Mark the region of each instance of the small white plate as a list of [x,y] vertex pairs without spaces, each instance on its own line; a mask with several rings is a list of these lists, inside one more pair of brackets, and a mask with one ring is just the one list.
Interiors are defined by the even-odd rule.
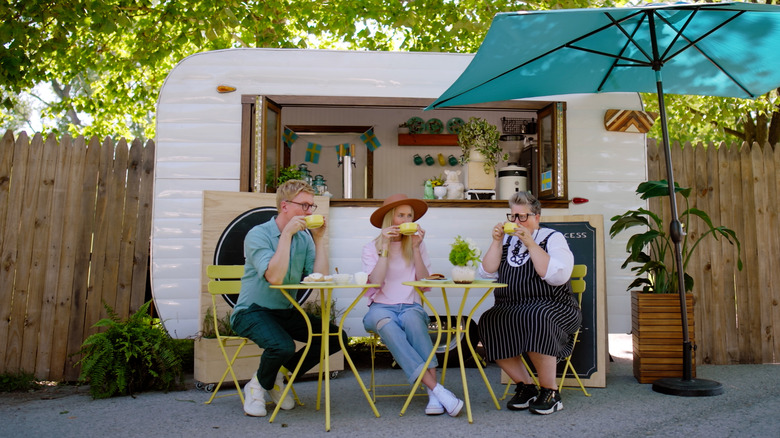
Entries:
[[319,281],[321,282],[313,281],[301,281],[301,284],[310,285],[332,285],[337,283],[334,281]]
[[436,283],[440,283],[451,282],[451,279],[447,278],[443,279],[423,279],[419,281],[425,282]]

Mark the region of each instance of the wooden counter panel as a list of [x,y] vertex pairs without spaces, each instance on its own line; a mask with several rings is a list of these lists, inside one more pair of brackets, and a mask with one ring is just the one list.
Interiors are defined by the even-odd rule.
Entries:
[[[507,208],[508,204],[508,200],[425,200],[430,208],[444,207],[449,208],[457,207],[460,208]],[[330,207],[378,207],[382,205],[383,199],[362,199],[355,198],[351,199],[330,199]],[[541,200],[542,208],[568,208],[569,204],[569,200]]]

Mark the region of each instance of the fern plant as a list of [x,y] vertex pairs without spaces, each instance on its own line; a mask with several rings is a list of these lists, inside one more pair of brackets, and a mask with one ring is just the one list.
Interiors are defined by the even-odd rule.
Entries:
[[170,390],[182,387],[182,360],[174,341],[163,328],[159,322],[155,322],[148,314],[151,301],[148,301],[125,321],[121,321],[111,307],[104,303],[105,308],[109,316],[97,322],[94,326],[106,329],[90,336],[85,340],[79,353],[84,355],[77,363],[82,365],[80,379],[90,385],[90,393],[95,399],[121,395],[129,395],[146,390]]

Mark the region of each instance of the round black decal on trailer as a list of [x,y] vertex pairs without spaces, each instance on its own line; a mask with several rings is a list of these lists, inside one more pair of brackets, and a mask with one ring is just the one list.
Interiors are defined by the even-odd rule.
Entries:
[[[229,225],[224,229],[216,245],[213,263],[219,265],[243,265],[245,262],[244,247],[244,239],[248,232],[254,227],[270,220],[277,215],[277,208],[265,206],[252,209],[244,212],[231,221]],[[308,297],[312,290],[308,289],[299,291],[297,299],[299,303],[303,303]],[[235,305],[238,295],[224,295],[226,302],[232,307]]]

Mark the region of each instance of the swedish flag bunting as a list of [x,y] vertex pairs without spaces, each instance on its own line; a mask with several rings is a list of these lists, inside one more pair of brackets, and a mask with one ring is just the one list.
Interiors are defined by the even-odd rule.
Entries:
[[363,133],[360,137],[370,151],[373,151],[382,146],[375,134],[373,128],[370,129]]
[[298,135],[293,131],[286,127],[284,127],[283,141],[286,147],[291,148],[293,144],[298,137]]
[[323,145],[309,142],[306,150],[305,157],[305,161],[317,164],[319,160],[321,150]]

